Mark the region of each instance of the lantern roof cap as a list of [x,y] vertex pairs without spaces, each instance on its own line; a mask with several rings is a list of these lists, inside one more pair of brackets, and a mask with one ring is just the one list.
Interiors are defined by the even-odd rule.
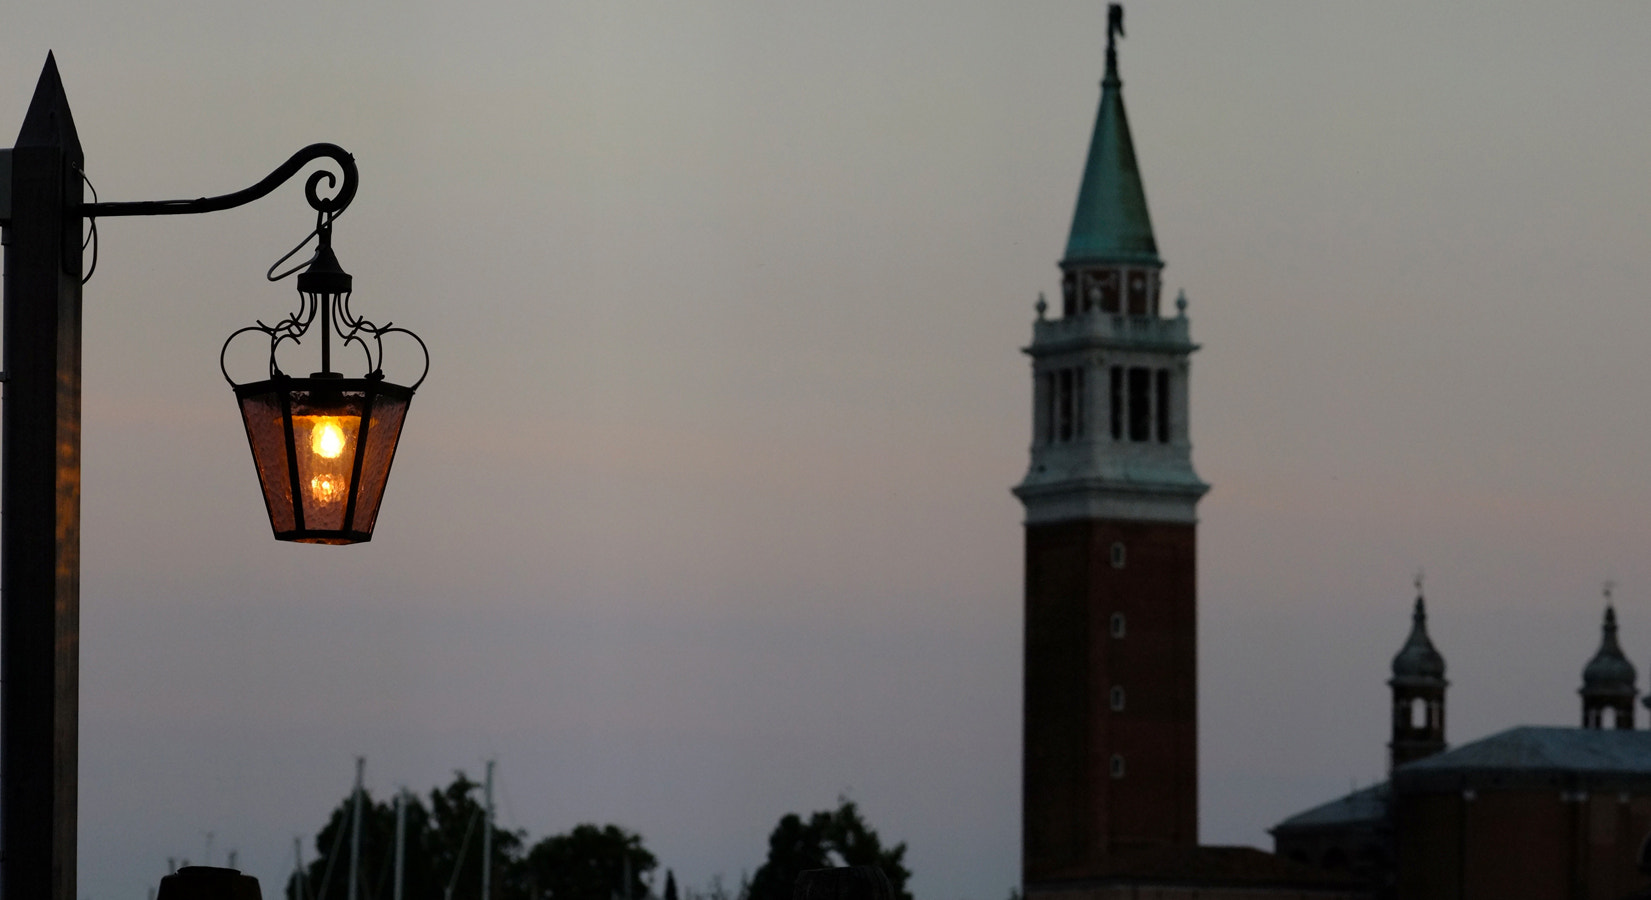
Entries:
[[305,293],[341,294],[351,292],[354,279],[341,266],[331,246],[330,237],[330,226],[323,226],[319,231],[321,238],[316,254],[306,269],[297,276],[298,290]]

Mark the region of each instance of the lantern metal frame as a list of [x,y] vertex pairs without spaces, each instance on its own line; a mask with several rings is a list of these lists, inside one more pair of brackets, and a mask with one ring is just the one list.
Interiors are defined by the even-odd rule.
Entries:
[[[268,279],[276,282],[296,272],[300,302],[296,310],[271,326],[259,320],[230,334],[220,352],[220,369],[238,399],[274,536],[277,540],[336,545],[370,541],[408,407],[429,369],[429,350],[417,333],[390,323],[378,325],[351,310],[353,279],[339,264],[331,246],[333,221],[341,210],[318,208],[316,229],[269,270]],[[237,338],[255,331],[269,340],[268,379],[240,384],[228,372],[226,355]],[[383,373],[384,336],[404,333],[416,342],[425,360],[418,380],[405,386],[388,381]],[[300,344],[317,324],[320,332],[321,370],[304,378],[282,372],[277,353],[285,343]],[[333,342],[336,335],[341,349],[355,345],[365,356],[366,374],[352,379],[333,369]],[[305,263],[281,273],[274,271],[307,245],[311,237],[317,239],[316,253]],[[323,449],[326,430],[331,429],[332,453]]]

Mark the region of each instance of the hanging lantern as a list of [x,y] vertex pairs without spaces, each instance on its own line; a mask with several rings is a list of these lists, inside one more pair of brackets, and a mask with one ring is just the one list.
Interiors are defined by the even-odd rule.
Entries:
[[[382,370],[383,336],[403,332],[419,343],[428,372],[428,354],[421,339],[407,329],[376,325],[353,314],[349,305],[353,278],[341,268],[330,245],[332,213],[322,212],[317,228],[318,250],[298,279],[299,310],[273,327],[260,322],[231,334],[220,357],[221,368],[230,342],[243,333],[258,331],[270,337],[269,379],[239,385],[223,370],[238,399],[274,535],[279,540],[325,544],[353,544],[371,539],[408,406],[424,375],[407,387],[387,381]],[[287,340],[297,344],[317,325],[320,331],[321,371],[295,378],[280,371],[275,353]],[[366,374],[355,378],[332,370],[333,341],[342,349],[354,346],[366,356]],[[273,274],[285,259],[271,268],[271,281],[292,273]]]

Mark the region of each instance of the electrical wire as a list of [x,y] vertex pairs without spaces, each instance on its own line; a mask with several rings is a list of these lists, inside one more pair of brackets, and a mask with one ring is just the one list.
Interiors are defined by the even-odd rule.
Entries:
[[[88,218],[89,231],[82,245],[83,254],[88,245],[92,249],[91,263],[81,281],[82,286],[89,282],[97,266],[98,260],[98,240],[97,221],[95,216]],[[85,185],[91,190],[93,197],[93,204],[97,203],[97,193],[94,186],[83,169],[80,174]]]

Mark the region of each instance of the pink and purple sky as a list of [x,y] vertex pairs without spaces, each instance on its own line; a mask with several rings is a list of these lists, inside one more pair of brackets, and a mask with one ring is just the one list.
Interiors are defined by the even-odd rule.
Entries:
[[[215,370],[219,343],[233,328],[289,310],[293,287],[262,275],[313,223],[296,185],[247,208],[200,218],[104,221],[98,271],[86,289],[80,894],[93,900],[146,897],[171,857],[223,863],[229,848],[273,897],[290,869],[292,836],[313,837],[364,753],[375,795],[500,763],[500,824],[540,837],[591,820],[634,828],[686,886],[755,869],[776,819],[852,796],[886,839],[906,840],[920,900],[1001,900],[1018,878],[1021,519],[1009,489],[1025,468],[1031,383],[1023,356],[1038,291],[1052,292],[1098,95],[1105,35],[1104,3],[557,3],[85,3],[16,5],[0,15],[0,107],[19,125],[48,48],[55,51],[102,200],[186,198],[250,185],[303,144],[332,140],[356,154],[364,180],[335,237],[361,312],[417,329],[432,346],[433,372],[413,406],[374,542],[346,549],[273,542],[232,398]],[[1186,289],[1195,340],[1192,428],[1197,469],[1214,487],[1200,508],[1202,838],[1270,847],[1265,828],[1299,809],[1385,776],[1387,664],[1406,634],[1413,571],[1426,568],[1434,639],[1450,663],[1449,738],[1458,743],[1513,725],[1577,722],[1580,669],[1597,644],[1601,581],[1615,579],[1624,648],[1651,670],[1651,53],[1651,6],[1518,3],[1344,5],[1132,3],[1120,66],[1169,290]]]

